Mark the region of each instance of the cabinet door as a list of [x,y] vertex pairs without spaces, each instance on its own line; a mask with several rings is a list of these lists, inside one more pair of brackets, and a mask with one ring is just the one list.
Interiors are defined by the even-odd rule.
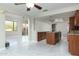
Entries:
[[72,55],[79,55],[79,36],[75,35],[69,35],[68,39],[68,43],[69,51]]
[[55,44],[55,33],[46,33],[47,43],[50,44]]
[[38,41],[41,41],[42,39],[42,33],[40,32],[38,32],[37,37],[38,37]]
[[79,35],[76,35],[75,46],[76,44],[76,54],[79,55]]
[[75,26],[79,26],[79,15],[76,15],[75,20]]
[[70,28],[69,26],[70,30],[73,30],[74,28],[74,19],[75,17],[74,16],[69,18],[69,22]]
[[75,52],[75,46],[76,48],[75,44],[75,41],[73,40],[77,39],[71,35],[69,35],[68,38],[68,46],[69,50],[71,53]]
[[79,26],[79,11],[76,11],[75,18],[75,22],[74,20],[75,26]]

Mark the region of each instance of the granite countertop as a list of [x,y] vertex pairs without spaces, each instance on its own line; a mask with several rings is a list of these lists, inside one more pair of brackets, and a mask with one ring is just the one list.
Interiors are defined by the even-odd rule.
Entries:
[[79,31],[72,31],[68,33],[70,34],[68,35],[79,35]]
[[38,31],[41,32],[46,32],[53,33],[57,33],[57,31],[52,31],[54,32],[50,31]]
[[74,34],[70,33],[67,35],[79,35],[79,34]]

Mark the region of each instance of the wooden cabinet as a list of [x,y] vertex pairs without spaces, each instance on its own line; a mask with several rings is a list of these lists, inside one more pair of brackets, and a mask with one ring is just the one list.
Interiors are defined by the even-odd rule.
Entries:
[[38,41],[44,40],[46,37],[46,32],[38,32],[37,35]]
[[73,30],[74,30],[74,23],[75,19],[74,21],[75,17],[73,17],[75,16],[69,18],[69,28],[70,30],[68,31]]
[[61,37],[60,32],[59,33],[53,32],[47,32],[46,35],[47,43],[49,44],[53,44],[53,45],[60,41]]
[[79,10],[77,10],[75,14],[75,19],[74,24],[75,26],[79,26]]
[[78,55],[79,57],[79,35],[68,35],[68,44],[69,52],[73,55]]
[[51,32],[47,32],[46,35],[47,43],[50,44],[55,44],[55,38],[56,40],[55,36],[55,33]]
[[74,28],[74,26],[79,26],[79,10],[75,11],[75,12],[74,16],[70,17],[69,19],[70,29],[73,30]]

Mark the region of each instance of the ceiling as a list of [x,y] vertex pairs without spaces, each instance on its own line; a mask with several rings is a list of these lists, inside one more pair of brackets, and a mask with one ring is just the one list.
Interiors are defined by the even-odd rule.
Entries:
[[26,5],[25,4],[21,5],[15,5],[12,3],[0,3],[0,7],[1,7],[5,10],[7,11],[5,12],[11,12],[19,15],[26,16],[24,15],[36,16],[40,14],[41,13],[46,13],[42,11],[44,10],[48,10],[47,13],[49,11],[58,10],[62,8],[75,6],[78,5],[79,5],[79,3],[36,3],[42,7],[44,8],[41,10],[35,9],[37,8],[32,8],[30,12],[29,10],[27,13]]
[[36,18],[36,19],[41,21],[47,23],[51,24],[52,23],[57,19],[59,20],[63,19],[61,20],[68,21],[69,19],[69,17],[74,16],[75,12],[76,11],[71,11],[73,12],[67,12],[58,14],[47,16]]

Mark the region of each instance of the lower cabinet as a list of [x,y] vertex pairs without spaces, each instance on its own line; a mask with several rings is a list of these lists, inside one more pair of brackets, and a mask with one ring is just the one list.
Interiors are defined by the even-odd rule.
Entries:
[[47,43],[50,44],[55,44],[56,43],[55,40],[56,42],[55,38],[56,40],[55,33],[49,32],[46,33]]
[[60,41],[61,37],[61,33],[59,32],[47,32],[46,35],[47,43],[49,44],[53,44],[53,45]]
[[53,44],[53,45],[60,41],[61,37],[61,32],[38,32],[38,36],[37,34],[38,38],[38,42],[39,41],[46,39],[47,44]]
[[38,40],[36,41],[40,41],[45,39],[46,37],[46,32],[38,32],[37,35]]
[[79,57],[79,35],[68,35],[68,46],[69,52],[73,55],[78,55]]

